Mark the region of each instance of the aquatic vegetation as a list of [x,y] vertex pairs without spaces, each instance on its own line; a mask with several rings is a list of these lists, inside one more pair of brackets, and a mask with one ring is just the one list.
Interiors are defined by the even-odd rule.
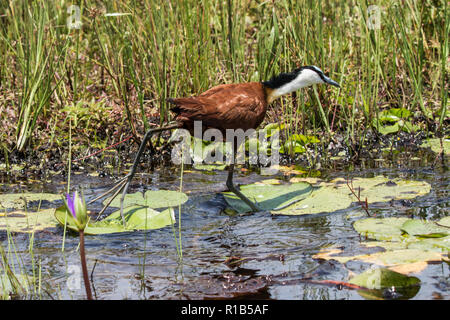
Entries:
[[[124,209],[124,214],[126,222],[126,226],[124,228],[120,214],[120,210],[114,212],[103,220],[97,221],[90,221],[84,230],[85,234],[91,235],[100,234],[104,234],[125,232],[129,232],[137,230],[143,230],[158,229],[175,223],[174,210],[170,208],[160,212],[145,206],[133,205],[135,206],[129,206]],[[64,225],[66,213],[66,207],[60,207],[55,210],[54,214],[57,221],[62,225]],[[74,220],[69,217],[67,220],[67,227],[73,231],[77,231],[77,225]]]
[[411,118],[412,115],[410,111],[404,108],[390,108],[392,109],[384,110],[379,113],[377,119],[373,119],[372,126],[380,133],[384,135],[392,133],[396,133],[402,130],[409,133],[418,131],[420,128],[409,121],[407,119]]
[[285,142],[281,147],[280,149],[280,153],[292,154],[299,153],[303,153],[305,152],[308,145],[318,143],[321,141],[316,137],[314,136],[307,136],[300,134],[293,134],[289,136],[288,137]]
[[66,209],[71,215],[76,226],[78,231],[83,231],[86,227],[89,220],[89,216],[88,218],[86,203],[83,196],[79,197],[78,191],[75,191],[72,198],[69,193],[64,200]]
[[[131,194],[127,194],[124,200],[124,214],[126,222],[126,226],[123,225],[120,214],[120,210],[114,212],[102,220],[98,221],[89,221],[83,231],[87,234],[103,234],[124,232],[128,232],[138,230],[149,230],[162,228],[175,223],[174,208],[179,206],[187,201],[188,197],[183,192],[164,190],[149,190],[144,193],[138,192]],[[55,209],[55,216],[59,223],[65,225],[67,208],[63,206]],[[69,216],[67,219],[67,228],[77,231],[77,223]],[[120,207],[120,199],[116,198],[110,204],[111,207]],[[160,212],[156,210],[161,208],[168,208]],[[110,202],[107,198],[104,203]]]
[[[187,195],[181,192],[176,191],[164,190],[149,190],[144,193],[138,192],[131,194],[126,194],[124,201],[124,208],[130,206],[138,205],[142,206],[146,206],[155,209],[159,208],[172,207],[176,207],[186,202],[188,199]],[[120,198],[116,197],[110,204],[111,207],[120,207]],[[106,199],[103,203],[106,204],[110,199]]]
[[[2,267],[2,272],[0,275],[0,300],[8,300],[13,297],[17,297],[26,295],[30,293],[34,289],[33,287],[36,279],[32,276],[28,276],[25,272],[24,267],[19,271],[11,264],[8,258],[8,255],[3,246],[0,242],[0,255],[1,259],[0,264]],[[13,240],[10,238],[11,242]]]
[[7,230],[10,232],[15,232],[32,233],[34,232],[57,227],[58,224],[54,217],[54,208],[50,209],[47,209],[35,211],[27,211],[17,210],[0,215],[0,230]]
[[[285,207],[293,202],[299,201],[308,197],[312,191],[312,187],[309,183],[295,183],[287,185],[256,184],[241,186],[240,191],[252,201],[258,204],[262,209],[267,211]],[[231,192],[223,193],[228,204],[232,209],[239,213],[251,212],[252,211],[250,207],[233,193]]]
[[441,139],[437,138],[432,138],[434,139],[428,139],[423,142],[421,146],[421,147],[426,148],[430,147],[432,151],[438,154],[442,152],[447,156],[449,156],[450,154],[450,139],[446,138],[442,139],[442,145],[441,143]]
[[[394,299],[398,298],[403,299],[409,299],[414,297],[420,289],[421,280],[417,278],[399,273],[386,268],[370,268],[361,274],[354,276],[348,282],[368,289],[370,290],[358,290],[359,294],[367,299]],[[386,292],[382,289],[394,290],[391,292]]]
[[226,164],[195,164],[194,163],[193,168],[197,170],[210,172],[213,171],[221,171],[225,169],[226,168]]
[[354,223],[354,229],[361,234],[371,239],[394,242],[402,242],[402,248],[416,247],[420,246],[429,250],[439,251],[446,250],[450,251],[450,217],[445,217],[440,220],[435,222],[431,221],[424,221],[416,219],[404,218],[398,218],[390,217],[382,219],[372,218],[359,220]]
[[[241,186],[241,191],[247,196],[263,204],[265,209],[270,211],[274,214],[297,215],[323,213],[327,212],[329,213],[348,208],[355,200],[344,179],[338,178],[328,182],[317,179],[305,179],[303,183],[301,178],[293,178],[294,183],[272,186],[269,185],[263,188],[257,184]],[[389,179],[382,176],[378,176],[373,178],[355,178],[352,180],[354,188],[360,193],[361,200],[367,198],[368,203],[384,202],[401,199],[412,199],[418,196],[430,193],[431,187],[428,183],[421,181],[406,181],[399,179]],[[228,193],[224,193],[226,200],[231,207],[238,212],[249,212],[245,204]],[[296,197],[295,193],[289,194],[296,188],[303,188],[303,190],[308,190],[308,194],[303,194],[301,199]],[[313,183],[311,186],[309,182]]]
[[[368,218],[359,220],[354,223],[354,229],[366,238],[379,240],[361,243],[368,248],[379,247],[384,248],[384,251],[366,254],[344,255],[342,249],[334,247],[323,248],[320,252],[312,257],[316,259],[335,260],[343,264],[352,261],[361,261],[372,264],[372,267],[363,273],[352,278],[349,282],[370,289],[382,289],[393,287],[396,291],[403,290],[407,287],[417,287],[407,294],[403,293],[407,298],[411,298],[417,293],[420,280],[406,275],[413,273],[418,274],[427,268],[429,262],[436,262],[449,261],[448,254],[450,250],[450,217],[445,217],[437,221],[424,221],[416,219],[388,217],[390,218]],[[371,299],[384,297],[381,291],[368,291],[357,291],[364,297]]]
[[76,190],[72,197],[69,193],[64,200],[65,204],[65,209],[64,226],[67,222],[67,216],[69,215],[72,221],[76,227],[76,231],[78,232],[80,241],[80,257],[82,268],[84,283],[87,297],[88,301],[93,299],[91,289],[87,268],[86,262],[85,247],[85,229],[89,221],[89,216],[88,218],[86,203],[83,195],[80,196]]
[[[290,125],[282,130],[286,137],[295,134],[312,135],[326,139],[329,133],[343,132],[353,142],[363,135],[385,109],[402,108],[414,114],[415,120],[423,116],[426,122],[440,121],[438,131],[445,127],[448,90],[446,83],[448,48],[448,5],[446,1],[420,2],[407,1],[405,6],[384,0],[377,3],[381,21],[375,25],[368,4],[337,1],[324,5],[319,2],[266,1],[244,2],[231,0],[228,6],[221,2],[176,1],[155,5],[150,1],[139,1],[130,6],[127,1],[97,3],[90,0],[79,7],[79,29],[66,24],[67,18],[74,18],[73,12],[66,12],[70,4],[65,1],[51,4],[22,3],[2,4],[4,27],[0,32],[3,41],[0,47],[0,86],[5,94],[0,105],[4,130],[0,131],[3,150],[19,149],[25,151],[38,150],[34,147],[56,144],[64,149],[69,125],[62,108],[74,119],[79,116],[79,126],[74,127],[74,144],[84,148],[114,144],[130,134],[139,142],[139,133],[171,118],[166,101],[169,96],[197,94],[213,84],[265,80],[276,73],[291,69],[300,63],[326,66],[342,85],[342,89],[327,96],[328,104],[324,104],[325,88],[313,88],[305,94],[292,96],[277,102],[267,116],[268,122]],[[427,123],[416,122],[422,128],[427,128]]]
[[0,194],[0,210],[9,209],[24,209],[29,208],[31,202],[32,203],[39,205],[40,202],[45,201],[51,201],[60,200],[61,196],[57,194],[43,193],[17,193],[13,194]]
[[[317,253],[317,258],[369,263],[374,267],[348,281],[368,289],[358,292],[365,298],[412,298],[420,288],[418,278],[398,275],[423,272],[429,263],[447,262],[450,245],[449,217],[434,221],[416,219],[434,217],[448,209],[446,168],[417,170],[417,162],[427,166],[435,155],[423,150],[416,155],[406,151],[402,157],[416,156],[414,166],[397,173],[399,162],[385,160],[375,172],[426,179],[429,183],[381,177],[352,180],[355,192],[370,205],[370,212],[394,217],[358,221],[353,225],[357,232],[348,232],[354,219],[364,215],[343,178],[330,181],[297,177],[286,182],[291,175],[311,175],[312,170],[297,165],[306,159],[309,166],[319,169],[328,177],[337,168],[353,172],[374,168],[363,152],[379,154],[387,145],[394,159],[403,151],[404,136],[415,137],[405,150],[425,137],[444,137],[424,140],[421,146],[443,156],[449,156],[448,121],[448,86],[449,26],[448,1],[378,1],[371,6],[365,1],[170,1],[80,1],[80,30],[67,25],[69,1],[4,1],[0,3],[0,163],[2,191],[22,190],[26,174],[51,168],[39,184],[69,176],[92,169],[94,161],[103,168],[92,174],[103,184],[104,175],[119,176],[131,158],[143,131],[172,119],[165,98],[194,95],[216,84],[265,80],[300,64],[317,64],[343,85],[334,92],[318,86],[275,102],[267,113],[266,137],[279,133],[282,160],[297,166],[279,167],[275,179],[244,186],[240,189],[268,211],[250,217],[229,217],[196,208],[198,198],[204,200],[206,188],[195,180],[194,190],[205,188],[188,203],[189,217],[181,229],[181,208],[177,220],[173,212],[188,200],[185,194],[162,190],[137,193],[125,199],[126,229],[117,210],[100,221],[95,221],[95,213],[87,210],[77,217],[74,198],[66,199],[67,206],[41,210],[60,205],[60,194],[0,194],[0,228],[2,259],[0,278],[0,296],[41,298],[41,268],[52,298],[73,298],[65,290],[65,258],[57,247],[64,224],[75,236],[82,228],[82,237],[88,234],[121,234],[89,237],[100,245],[107,271],[122,283],[111,282],[97,271],[100,299],[132,279],[138,257],[150,251],[158,270],[157,276],[142,263],[141,289],[133,289],[132,297],[159,298],[215,297],[214,291],[226,287],[226,297],[235,298],[250,293],[250,298],[348,298],[349,293],[336,290],[287,290],[281,279],[274,291],[267,270],[277,275],[296,267],[327,267],[310,258],[322,244],[334,242],[335,246]],[[440,291],[446,300],[447,270],[441,274],[425,275],[428,298]],[[187,243],[183,264],[164,246],[156,247],[178,223],[177,253],[181,258],[181,244]],[[225,164],[195,164],[196,178],[216,169],[215,176],[202,176],[202,181],[224,175]],[[204,154],[225,152],[224,145],[201,141],[204,153],[198,155],[192,143],[191,157],[204,161]],[[171,152],[166,135],[153,136],[157,161]],[[233,212],[247,213],[247,206],[227,193],[224,198]],[[141,238],[155,233],[134,231],[166,228],[157,241],[142,245]],[[342,251],[364,238],[361,244],[363,253]],[[10,234],[19,233],[20,245],[10,246]],[[338,155],[337,167],[324,167],[324,163]],[[373,7],[379,10],[380,25],[374,25]],[[224,272],[223,260],[239,261]],[[261,148],[258,140],[248,141],[246,148]],[[34,256],[32,250],[35,233],[39,248]],[[252,180],[257,173],[245,172],[251,177],[239,177],[244,181]],[[172,184],[174,177],[161,176],[161,181]],[[192,287],[191,292],[177,289],[186,284]],[[106,148],[114,148],[110,157],[104,157]],[[70,237],[71,246],[76,250],[77,238]],[[269,213],[294,216],[271,218]],[[117,250],[113,243],[130,248]],[[342,276],[334,271],[325,277]],[[183,281],[172,281],[180,273]],[[294,217],[317,214],[306,219]],[[119,198],[111,204],[119,208]],[[231,253],[242,257],[224,257]]]

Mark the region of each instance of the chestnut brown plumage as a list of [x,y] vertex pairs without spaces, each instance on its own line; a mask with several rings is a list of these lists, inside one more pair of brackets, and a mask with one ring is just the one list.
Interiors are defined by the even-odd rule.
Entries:
[[[174,124],[164,127],[149,130],[144,136],[132,167],[130,173],[108,192],[118,189],[114,194],[113,199],[123,189],[121,200],[121,214],[124,225],[123,201],[131,181],[136,171],[141,155],[152,135],[157,132],[181,128],[186,129],[193,133],[195,121],[202,121],[202,131],[212,128],[220,130],[226,138],[226,129],[256,129],[264,119],[268,106],[272,101],[281,96],[313,84],[324,83],[339,87],[338,83],[325,76],[321,70],[314,66],[303,66],[289,73],[282,73],[268,81],[233,84],[225,84],[216,86],[197,96],[184,98],[170,98],[166,100],[174,106],[170,109],[175,115]],[[234,185],[232,181],[234,168],[234,160],[228,169],[227,187],[240,198],[254,211],[261,210],[258,206],[243,195]],[[238,146],[234,144],[235,152]]]
[[227,84],[214,87],[196,97],[168,99],[168,101],[174,105],[170,110],[176,114],[174,120],[183,128],[192,132],[194,121],[201,121],[204,129],[214,128],[220,130],[225,135],[225,129],[241,129],[245,130],[258,127],[263,120],[265,116],[268,105],[267,97],[269,89],[265,88],[263,84],[259,82],[250,82],[252,83],[232,84]]

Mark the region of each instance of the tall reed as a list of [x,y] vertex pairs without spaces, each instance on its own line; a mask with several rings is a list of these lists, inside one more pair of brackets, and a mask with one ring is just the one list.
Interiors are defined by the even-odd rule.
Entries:
[[85,0],[80,6],[82,29],[70,30],[66,25],[67,9],[72,3],[68,1],[11,1],[0,5],[6,14],[0,17],[0,86],[6,91],[16,93],[15,106],[19,111],[16,147],[23,151],[37,127],[38,120],[51,118],[64,105],[90,100],[106,94],[108,101],[119,103],[124,115],[121,124],[137,137],[155,121],[153,117],[159,117],[159,124],[171,120],[166,97],[195,95],[214,85],[224,83],[266,80],[278,72],[289,71],[300,65],[317,65],[333,78],[339,79],[343,88],[339,91],[320,86],[306,90],[276,102],[266,121],[291,122],[289,134],[300,131],[307,132],[316,128],[323,132],[343,131],[352,136],[360,134],[370,127],[380,111],[386,108],[402,107],[415,112],[432,122],[444,123],[448,94],[448,5],[446,0],[427,1],[405,0],[402,5],[385,0],[373,4],[369,1],[329,1],[291,0],[269,1],[219,0],[123,1],[100,2]]

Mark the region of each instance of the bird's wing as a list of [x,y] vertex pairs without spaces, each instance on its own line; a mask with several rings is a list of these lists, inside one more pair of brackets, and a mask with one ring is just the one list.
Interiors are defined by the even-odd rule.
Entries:
[[221,92],[222,91],[233,90],[233,88],[237,85],[235,84],[222,84],[209,89],[198,96],[203,97],[209,97],[213,96],[217,93]]
[[266,101],[264,95],[256,88],[246,85],[233,84],[217,86],[196,97],[171,99],[168,101],[176,105],[171,110],[177,114],[177,120],[186,121],[202,121],[205,126],[220,129],[236,129],[241,128],[245,130],[252,128],[256,128],[264,118],[266,106]]

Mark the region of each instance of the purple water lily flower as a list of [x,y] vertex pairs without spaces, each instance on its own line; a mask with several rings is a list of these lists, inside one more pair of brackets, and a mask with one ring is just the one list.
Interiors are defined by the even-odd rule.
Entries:
[[72,198],[70,194],[67,194],[64,200],[66,205],[67,210],[71,213],[79,230],[84,230],[88,222],[89,218],[87,214],[87,210],[85,201],[83,195],[79,195],[78,191],[75,191]]
[[76,219],[75,204],[75,194],[74,194],[72,199],[70,195],[70,194],[68,194],[66,195],[67,201],[67,206],[69,210],[75,219]]

